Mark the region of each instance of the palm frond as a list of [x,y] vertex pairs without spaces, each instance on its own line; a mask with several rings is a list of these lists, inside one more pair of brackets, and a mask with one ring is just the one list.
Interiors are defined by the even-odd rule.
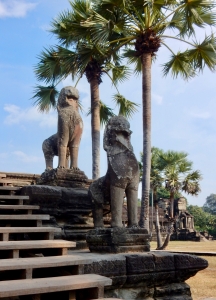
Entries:
[[171,59],[166,63],[162,65],[163,69],[163,75],[166,76],[169,74],[167,73],[171,73],[172,77],[175,78],[179,75],[184,79],[188,79],[193,78],[196,74],[194,70],[193,66],[190,59],[189,58],[189,53],[187,49],[185,52],[179,52],[176,54],[173,53],[171,56]]
[[216,5],[215,6],[215,1],[211,0],[192,0],[190,1],[185,1],[181,9],[180,10],[176,9],[176,15],[180,18],[182,19],[182,28],[180,32],[180,33],[183,37],[185,35],[189,36],[193,34],[194,36],[196,31],[194,25],[195,25],[199,27],[203,27],[207,24],[215,25],[215,14],[213,11]]
[[119,94],[115,94],[113,97],[114,102],[119,106],[119,115],[122,115],[126,117],[127,118],[131,118],[134,113],[138,111],[136,108],[140,106],[136,103],[128,100],[123,96]]
[[[104,103],[100,100],[100,125],[102,126],[106,125],[108,121],[111,117],[115,116],[114,112],[113,114],[113,109],[109,107]],[[91,114],[91,109],[90,107],[87,113],[87,116]]]
[[182,183],[182,190],[187,193],[193,195],[199,195],[197,194],[201,191],[200,187],[200,183],[199,182],[202,178],[200,171],[196,170],[198,171],[194,171],[188,174]]
[[39,111],[42,112],[47,112],[52,108],[56,108],[57,103],[56,98],[57,97],[59,93],[56,89],[55,86],[46,86],[48,87],[38,85],[38,86],[35,87],[34,92],[35,93],[32,99],[36,99],[34,103],[35,106],[37,106]]
[[54,19],[51,25],[52,27],[51,32],[57,35],[58,38],[61,43],[67,47],[77,42],[81,39],[86,38],[88,35],[90,38],[90,32],[88,32],[88,29],[81,26],[81,23],[87,19],[91,16],[91,5],[89,1],[79,0],[75,0],[74,2],[70,2],[72,10],[70,11],[66,11],[60,14],[59,15],[56,19]]
[[134,74],[137,75],[141,74],[142,70],[142,66],[140,57],[137,57],[136,52],[137,54],[137,51],[129,49],[124,51],[123,56],[124,57],[128,59],[128,63],[130,64],[134,64]]
[[187,55],[194,68],[198,70],[198,71],[202,71],[205,65],[212,71],[216,70],[215,69],[216,63],[216,37],[213,35],[211,35],[207,37],[206,36],[203,42],[199,44],[195,42],[195,48],[187,51]]
[[131,75],[131,71],[130,70],[127,66],[123,65],[112,65],[111,72],[112,70],[112,79],[115,84],[121,83],[125,81],[126,80],[128,80]]
[[100,102],[100,122],[101,126],[102,126],[106,125],[108,121],[111,117],[115,116],[114,112],[113,114],[113,109],[109,107],[104,103],[101,100]]
[[58,79],[60,77],[62,77],[62,72],[60,59],[58,53],[58,47],[51,47],[48,49],[44,49],[38,57],[39,61],[39,63],[34,67],[34,71],[38,80],[42,80],[46,83],[51,83]]
[[183,162],[187,160],[186,159],[188,155],[186,152],[178,152],[170,150],[166,151],[168,152],[160,152],[158,155],[158,167],[162,170],[167,166],[172,167],[178,165]]
[[66,48],[59,46],[58,49],[58,56],[60,60],[61,70],[62,74],[65,74],[65,78],[66,77],[70,74],[71,74],[73,79],[77,76],[81,75],[80,74],[79,70],[80,58],[80,57],[77,51],[72,51]]

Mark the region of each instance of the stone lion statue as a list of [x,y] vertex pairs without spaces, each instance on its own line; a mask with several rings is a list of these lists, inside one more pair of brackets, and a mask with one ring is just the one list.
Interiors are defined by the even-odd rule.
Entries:
[[89,188],[89,192],[93,205],[93,210],[94,228],[103,227],[103,205],[109,203],[111,207],[111,227],[122,227],[122,207],[124,195],[126,194],[128,211],[128,227],[137,227],[137,203],[138,195],[139,173],[139,166],[133,151],[130,139],[131,134],[130,125],[126,118],[122,116],[113,116],[107,123],[104,134],[104,149],[107,153],[108,169],[106,175],[93,182]]
[[[46,166],[46,170],[54,169],[53,168],[53,160],[54,156],[58,156],[58,134],[56,133],[43,141],[42,146],[42,148],[44,155]],[[69,168],[69,164],[70,154],[69,149],[67,146],[66,159],[65,164],[66,168]]]
[[78,105],[79,93],[77,89],[71,86],[67,86],[62,89],[59,96],[58,101],[57,107],[58,111],[58,130],[57,134],[58,142],[58,154],[59,158],[58,163],[58,168],[66,168],[67,147],[69,149],[70,157],[70,169],[78,169],[78,152],[81,138],[83,130],[83,122],[80,115],[78,111]]

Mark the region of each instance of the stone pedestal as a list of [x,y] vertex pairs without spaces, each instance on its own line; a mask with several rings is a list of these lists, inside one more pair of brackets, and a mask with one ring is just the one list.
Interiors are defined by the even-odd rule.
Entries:
[[21,193],[23,195],[28,195],[30,199],[29,204],[34,205],[39,205],[40,209],[36,213],[43,214],[49,214],[51,217],[49,221],[43,222],[45,225],[50,226],[61,227],[63,232],[55,234],[55,238],[60,239],[65,239],[69,240],[76,241],[78,249],[83,248],[87,248],[86,239],[86,234],[89,230],[94,228],[92,216],[92,204],[90,199],[88,196],[88,189],[84,188],[69,188],[56,186],[40,185],[30,185],[22,188]]
[[190,289],[189,285],[184,282],[186,280],[208,266],[208,262],[200,257],[179,253],[171,253],[164,251],[153,251],[142,253],[103,254],[97,253],[90,253],[87,251],[78,252],[70,251],[68,252],[72,254],[78,254],[83,257],[92,259],[92,263],[84,265],[84,274],[97,274],[108,277],[112,279],[112,285],[105,288],[105,298],[118,298],[126,300],[192,300]]
[[126,228],[97,228],[89,231],[86,236],[86,240],[89,246],[90,252],[105,253],[116,253],[137,252],[145,252],[150,251],[150,242],[149,244],[150,237],[145,229],[137,228]]
[[90,185],[92,181],[87,179],[88,178],[83,171],[79,170],[69,169],[63,169],[58,168],[54,169],[48,170],[41,174],[40,178],[37,179],[36,184],[39,185],[59,186],[59,187],[80,188],[88,188]]

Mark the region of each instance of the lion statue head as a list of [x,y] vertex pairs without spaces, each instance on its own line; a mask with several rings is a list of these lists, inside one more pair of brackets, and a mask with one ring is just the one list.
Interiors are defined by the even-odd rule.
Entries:
[[72,105],[71,102],[71,101],[76,100],[78,103],[79,97],[79,92],[75,87],[69,86],[63,87],[59,95],[58,102],[58,108],[63,108]]
[[125,150],[128,150],[133,152],[133,148],[131,144],[130,139],[132,131],[130,129],[130,125],[128,121],[125,117],[121,116],[115,116],[111,118],[110,118],[106,126],[104,133],[104,138],[103,142],[104,150],[107,151],[108,155],[113,154],[121,152]]

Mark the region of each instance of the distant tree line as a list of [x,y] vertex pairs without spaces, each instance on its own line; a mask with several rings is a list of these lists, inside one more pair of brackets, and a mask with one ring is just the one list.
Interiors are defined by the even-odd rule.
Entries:
[[[152,197],[155,209],[156,221],[157,245],[157,250],[162,250],[166,248],[169,242],[170,236],[172,234],[173,226],[175,222],[174,207],[174,199],[181,197],[181,191],[192,195],[198,195],[200,188],[200,180],[202,179],[201,174],[199,170],[193,170],[193,164],[188,158],[188,154],[184,152],[170,150],[166,151],[152,146],[151,153],[150,185],[150,197]],[[160,227],[158,213],[158,202],[160,198],[165,198],[169,199],[170,203],[169,215],[168,218],[169,222],[169,226],[167,236],[163,245],[160,233]],[[143,153],[141,153],[140,166],[140,181],[143,176]]]
[[[202,179],[201,174],[199,170],[193,170],[193,164],[188,158],[188,154],[184,152],[180,151],[175,151],[171,150],[165,151],[156,147],[152,147],[151,152],[151,160],[150,183],[150,197],[152,192],[153,194],[154,203],[161,198],[165,198],[170,199],[170,218],[174,218],[174,199],[182,196],[180,192],[184,192],[193,195],[198,195],[200,188],[200,180]],[[143,153],[141,153],[140,166],[140,181],[143,175],[143,168],[142,161]]]
[[206,201],[202,208],[196,205],[188,205],[187,209],[194,217],[194,219],[195,229],[199,231],[209,231],[207,232],[215,237],[216,237],[216,194],[209,194],[211,195],[206,198]]

